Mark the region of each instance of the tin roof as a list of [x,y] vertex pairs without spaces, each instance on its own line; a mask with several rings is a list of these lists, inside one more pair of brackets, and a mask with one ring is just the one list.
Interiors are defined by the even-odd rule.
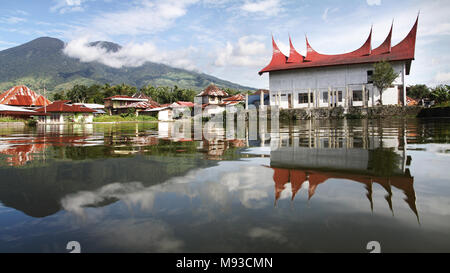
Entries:
[[332,55],[321,54],[314,50],[306,37],[306,45],[307,53],[304,57],[296,51],[290,39],[290,57],[285,56],[279,49],[272,36],[273,53],[271,62],[259,72],[260,75],[266,72],[295,69],[341,65],[369,63],[375,63],[383,60],[390,61],[408,61],[406,74],[409,74],[411,61],[414,60],[415,50],[416,36],[419,16],[418,15],[416,21],[409,33],[402,41],[391,48],[392,26],[388,35],[382,44],[376,48],[372,50],[371,44],[372,32],[372,28],[368,37],[363,45],[358,49],[348,53]]
[[95,112],[95,110],[85,107],[81,105],[75,105],[67,104],[71,101],[67,100],[62,100],[60,101],[56,101],[46,107],[47,108],[43,107],[36,109],[36,111],[41,113],[46,111],[47,112],[53,112],[57,113],[59,112],[63,112],[68,113],[66,112],[73,113],[91,113]]
[[229,96],[228,95],[228,93],[227,93],[218,87],[214,84],[210,84],[207,88],[205,88],[202,92],[197,95],[197,97],[204,96],[225,97]]
[[51,104],[51,101],[50,101],[41,95],[35,92],[24,85],[19,85],[21,86],[16,86],[6,91],[0,95],[0,104],[3,104],[17,106],[43,106]]

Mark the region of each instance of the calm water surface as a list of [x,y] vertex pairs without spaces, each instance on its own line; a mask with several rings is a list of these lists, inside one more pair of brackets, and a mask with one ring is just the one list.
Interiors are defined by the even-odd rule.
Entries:
[[391,121],[301,121],[291,124],[281,124],[279,130],[258,133],[258,140],[222,140],[223,131],[215,128],[216,140],[191,141],[190,134],[173,134],[174,123],[149,123],[113,125],[57,126],[38,127],[33,129],[0,126],[0,252],[68,252],[65,245],[70,241],[79,241],[83,252],[368,252],[365,245],[370,241],[379,241],[383,252],[450,252],[450,120],[398,120]]

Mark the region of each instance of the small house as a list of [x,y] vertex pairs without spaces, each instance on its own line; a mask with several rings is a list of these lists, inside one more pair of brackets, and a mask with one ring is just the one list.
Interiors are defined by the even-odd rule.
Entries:
[[49,105],[48,106],[36,109],[36,112],[41,113],[46,113],[47,115],[39,117],[39,123],[63,123],[72,122],[89,123],[93,122],[93,114],[95,110],[79,105],[70,104],[70,100],[63,100],[59,101],[56,101]]
[[207,88],[197,95],[196,97],[201,97],[202,99],[202,104],[218,104],[222,103],[223,98],[225,98],[229,96],[226,92],[219,88],[215,85],[214,84],[210,84]]

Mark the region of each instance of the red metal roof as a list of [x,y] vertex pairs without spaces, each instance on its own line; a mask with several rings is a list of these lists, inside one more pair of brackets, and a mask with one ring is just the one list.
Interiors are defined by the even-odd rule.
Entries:
[[113,99],[121,98],[128,99],[138,99],[136,98],[125,95],[114,95],[116,96],[112,96],[104,99],[104,100]]
[[[307,53],[305,58],[297,52],[290,41],[290,55],[288,59],[279,49],[272,36],[273,53],[271,62],[259,72],[260,75],[266,72],[294,69],[340,65],[368,63],[374,63],[384,60],[389,61],[414,60],[416,36],[419,16],[418,16],[414,25],[407,36],[399,43],[391,48],[392,27],[385,41],[378,47],[372,50],[371,45],[372,29],[365,43],[358,49],[352,52],[343,54],[331,55],[320,54],[312,48],[307,38],[306,39]],[[407,73],[409,75],[410,61],[407,66]]]
[[60,101],[56,101],[46,107],[39,108],[34,111],[41,112],[61,112],[80,113],[91,113],[95,112],[95,110],[85,107],[81,105],[72,105],[66,104],[71,101],[66,100],[62,100]]
[[174,102],[174,103],[170,105],[173,107],[194,107],[194,103],[192,102],[180,101],[176,101],[178,102]]
[[242,94],[236,94],[236,95],[223,99],[223,101],[241,101],[245,100],[245,96]]
[[38,94],[24,85],[23,85],[13,87],[0,95],[0,104],[12,105],[17,106],[43,106],[51,104],[51,102],[43,96]]

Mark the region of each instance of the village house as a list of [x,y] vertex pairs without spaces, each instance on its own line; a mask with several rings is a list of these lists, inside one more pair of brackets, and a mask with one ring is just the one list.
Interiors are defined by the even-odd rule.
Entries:
[[33,110],[26,109],[21,107],[5,105],[4,104],[0,104],[0,117],[9,117],[17,119],[28,119],[34,116],[39,116],[46,115],[43,113],[39,113]]
[[277,105],[281,108],[331,107],[336,106],[348,107],[353,106],[374,106],[380,104],[380,91],[373,85],[372,76],[374,71],[373,64],[384,60],[389,62],[398,76],[390,87],[382,92],[382,105],[407,105],[405,77],[410,74],[411,63],[414,58],[418,18],[409,33],[402,41],[395,46],[391,46],[392,26],[384,42],[373,50],[371,45],[372,35],[372,29],[365,43],[358,49],[349,53],[333,55],[327,55],[319,53],[312,48],[306,37],[306,57],[297,52],[289,37],[290,47],[289,57],[285,55],[280,51],[272,36],[273,53],[271,62],[258,73],[269,73],[270,105]]
[[150,108],[154,108],[159,106],[159,103],[155,102],[149,97],[141,93],[137,93],[132,96],[118,95],[110,97],[104,99],[105,103],[104,106],[109,115],[127,113],[132,109],[134,110],[137,117],[140,111],[143,111]]
[[201,97],[202,101],[202,104],[214,104],[218,105],[218,104],[222,103],[222,99],[229,96],[226,92],[219,88],[214,84],[211,84],[195,97]]
[[[192,116],[193,112],[194,103],[190,102],[180,101],[178,101],[171,104],[159,105],[158,107],[148,108],[147,109],[140,112],[140,114],[144,115],[157,116],[159,121],[170,121],[174,120],[174,109],[179,109],[181,108],[188,109],[189,113],[189,117]],[[186,117],[186,116],[179,114],[177,114],[181,117],[187,118]],[[178,115],[177,118],[179,118]]]
[[26,86],[24,85],[18,85],[20,86],[15,86],[6,91],[0,95],[0,104],[12,106],[16,106],[32,110],[43,106],[51,104],[51,102],[43,96],[35,92]]
[[70,104],[70,100],[62,100],[60,101],[56,101],[49,105],[48,106],[36,109],[36,112],[40,113],[44,113],[48,115],[38,117],[38,123],[50,123],[57,124],[71,122],[92,123],[95,110],[80,105],[76,105]]

